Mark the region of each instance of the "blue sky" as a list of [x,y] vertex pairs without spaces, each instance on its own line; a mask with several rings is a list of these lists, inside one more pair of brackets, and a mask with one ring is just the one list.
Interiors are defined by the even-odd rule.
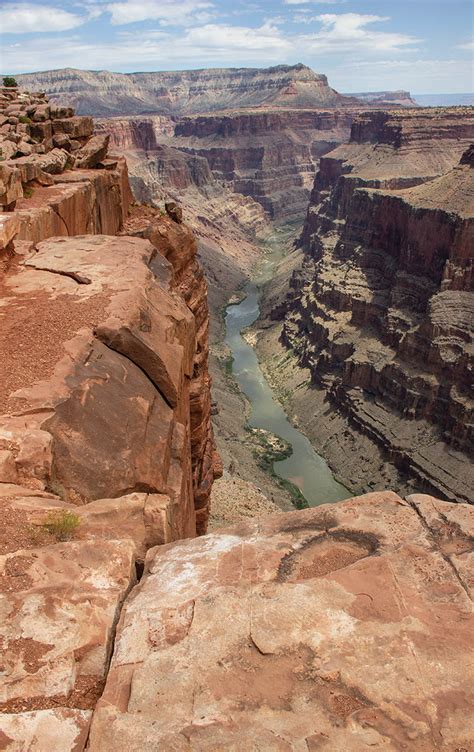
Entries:
[[363,91],[403,88],[415,93],[468,92],[473,90],[473,5],[471,0],[330,0],[252,0],[240,2],[233,0],[117,0],[110,2],[93,0],[53,2],[42,0],[38,2],[2,2],[0,9],[0,28],[3,32],[0,66],[3,72],[17,73],[68,67],[111,70],[124,72],[215,67],[252,67],[301,62],[328,76],[330,84],[340,91]]

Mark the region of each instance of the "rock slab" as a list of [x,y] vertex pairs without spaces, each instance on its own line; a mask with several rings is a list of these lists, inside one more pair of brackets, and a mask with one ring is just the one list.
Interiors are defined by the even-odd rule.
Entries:
[[466,505],[452,505],[423,495],[404,500],[391,492],[370,494],[341,503],[247,522],[213,535],[160,547],[149,552],[144,577],[123,608],[107,685],[91,721],[90,752],[106,752],[120,748],[129,750],[322,750],[332,752],[343,749],[424,752],[469,749],[474,735],[472,639],[473,510]]

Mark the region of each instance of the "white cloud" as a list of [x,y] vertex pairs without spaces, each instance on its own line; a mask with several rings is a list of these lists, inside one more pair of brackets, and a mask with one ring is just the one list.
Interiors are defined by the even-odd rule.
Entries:
[[305,36],[305,41],[313,53],[330,52],[354,52],[363,48],[366,52],[395,51],[420,41],[422,41],[414,37],[404,34],[374,30],[371,26],[375,23],[390,21],[389,17],[351,13],[342,14],[325,14],[317,16],[315,20],[321,21],[322,30],[316,33]]
[[474,50],[474,37],[473,39],[465,43],[457,45],[457,48],[460,49],[468,50],[469,51]]
[[204,50],[214,51],[227,56],[230,51],[246,51],[252,54],[270,53],[273,57],[293,51],[293,46],[291,40],[287,39],[273,22],[267,22],[257,29],[252,28],[218,24],[210,24],[190,30],[186,37],[186,43]]
[[122,2],[108,3],[105,8],[111,15],[111,25],[122,25],[149,20],[156,20],[165,24],[181,26],[185,25],[191,18],[199,24],[209,19],[209,13],[202,14],[212,7],[212,3],[202,0],[182,0],[178,3],[167,0],[126,0]]
[[13,33],[17,34],[45,32],[58,32],[73,29],[85,23],[89,17],[74,14],[53,6],[41,5],[26,3],[13,3],[4,5],[0,10],[0,30],[4,33]]
[[258,65],[275,64],[285,60],[294,61],[296,53],[293,40],[288,40],[284,34],[269,22],[256,29],[218,24],[212,24],[181,30],[179,36],[162,28],[143,31],[122,31],[113,42],[89,42],[75,36],[63,38],[60,46],[50,38],[37,38],[30,41],[28,46],[4,45],[2,67],[14,73],[27,72],[38,70],[38,60],[44,61],[42,69],[69,67],[112,70],[122,68],[125,60],[130,69],[155,70],[175,68],[235,65]]

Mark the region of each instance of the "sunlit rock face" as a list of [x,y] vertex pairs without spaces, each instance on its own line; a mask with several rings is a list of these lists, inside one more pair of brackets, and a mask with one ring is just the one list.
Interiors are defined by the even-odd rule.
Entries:
[[325,75],[313,72],[310,68],[300,64],[292,66],[283,65],[264,69],[240,68],[122,74],[105,71],[87,71],[68,69],[18,75],[17,80],[21,87],[44,91],[54,100],[73,105],[78,113],[105,116],[154,113],[178,115],[244,107],[330,107],[353,102],[352,98],[342,96],[329,86]]
[[323,387],[340,412],[348,416],[351,428],[368,436],[403,473],[419,485],[451,499],[472,500],[473,479],[469,458],[473,450],[471,429],[473,404],[469,392],[472,379],[471,329],[473,309],[472,254],[474,175],[469,141],[474,137],[473,116],[467,109],[389,113],[367,113],[354,120],[350,144],[340,146],[321,160],[301,241],[305,259],[302,270],[294,275],[287,305],[274,315],[285,317],[282,337],[310,370],[314,383]]
[[422,752],[468,748],[472,732],[471,607],[469,596],[469,553],[474,509],[415,495],[408,502],[389,491],[303,511],[267,516],[193,541],[181,542],[149,551],[144,578],[124,607],[118,627],[115,649],[104,692],[94,712],[89,743],[91,752],[108,752],[121,746],[132,752],[143,750],[152,739],[156,749],[323,750],[413,749]]

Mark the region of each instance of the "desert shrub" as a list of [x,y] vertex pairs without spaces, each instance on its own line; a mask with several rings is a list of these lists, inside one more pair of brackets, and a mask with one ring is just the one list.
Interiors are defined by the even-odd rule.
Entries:
[[20,116],[19,117],[19,122],[23,124],[31,124],[32,122],[32,121],[28,116],[22,115]]
[[58,510],[48,514],[42,526],[45,531],[54,536],[57,540],[62,541],[70,540],[73,536],[75,531],[80,523],[80,519],[78,515],[68,510]]
[[6,87],[17,87],[17,83],[14,77],[9,76],[5,76],[4,78],[3,76],[3,86]]

